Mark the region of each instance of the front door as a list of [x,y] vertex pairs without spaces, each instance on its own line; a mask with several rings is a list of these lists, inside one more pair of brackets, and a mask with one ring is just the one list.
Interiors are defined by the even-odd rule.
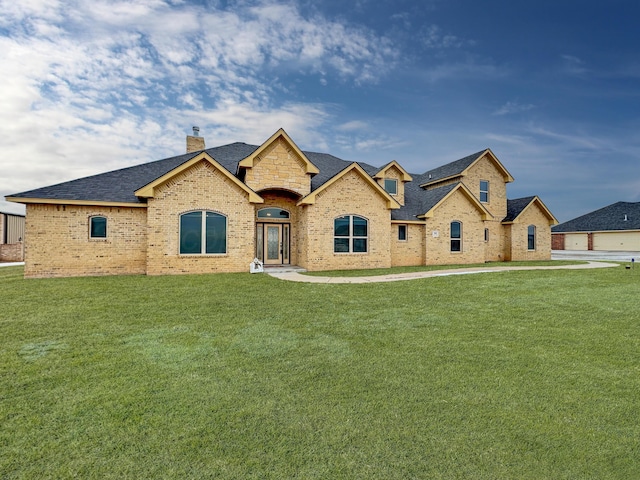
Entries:
[[262,260],[266,265],[285,264],[289,264],[290,224],[273,224],[265,223],[263,224],[258,224],[257,233],[257,257]]

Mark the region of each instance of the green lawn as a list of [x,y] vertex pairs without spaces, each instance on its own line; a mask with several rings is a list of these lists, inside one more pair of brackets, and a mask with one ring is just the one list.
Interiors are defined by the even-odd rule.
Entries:
[[403,479],[631,479],[640,478],[640,268],[489,273],[388,283],[342,285],[289,283],[264,275],[239,274],[153,277],[138,276],[64,279],[22,280],[22,267],[0,267],[0,478],[46,478]]

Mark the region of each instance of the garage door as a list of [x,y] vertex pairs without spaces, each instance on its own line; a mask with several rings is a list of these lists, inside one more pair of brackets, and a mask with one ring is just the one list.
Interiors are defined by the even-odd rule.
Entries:
[[577,234],[565,234],[565,250],[588,250],[588,237],[587,233],[581,233]]
[[603,251],[603,250],[620,251],[640,251],[640,232],[609,232],[605,233],[593,233],[593,249]]

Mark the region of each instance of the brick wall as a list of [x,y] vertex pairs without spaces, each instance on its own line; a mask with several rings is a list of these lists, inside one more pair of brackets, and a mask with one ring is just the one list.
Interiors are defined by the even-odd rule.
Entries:
[[552,247],[550,247],[554,250],[564,250],[565,248],[565,234],[553,234],[552,237]]
[[22,262],[24,259],[24,251],[23,249],[24,245],[21,241],[20,243],[6,244],[0,244],[0,262]]
[[[154,198],[148,200],[148,240],[146,273],[151,275],[225,272],[244,272],[249,270],[249,265],[255,255],[255,206],[248,202],[248,194],[207,161],[201,161],[156,189]],[[209,210],[227,216],[227,253],[216,255],[180,255],[179,250],[179,230],[180,214],[195,210]]]
[[377,180],[379,185],[384,189],[385,185],[385,179],[397,179],[397,194],[391,196],[402,205],[406,204],[405,203],[404,192],[405,191],[402,172],[394,165],[388,168],[384,173],[384,177]]
[[425,261],[425,225],[415,224],[402,224],[407,226],[407,238],[404,242],[398,239],[398,223],[393,223],[391,227],[390,237],[391,253],[391,266],[411,266],[424,265]]
[[[145,272],[146,243],[146,208],[126,208],[28,204],[26,208],[25,257],[25,277],[84,276],[95,275],[140,274]],[[107,239],[89,239],[89,218],[96,215],[106,216],[107,220]]]
[[[390,210],[387,209],[386,201],[357,171],[351,171],[317,195],[315,203],[306,207],[300,224],[304,231],[305,244],[301,251],[300,264],[311,271],[341,269],[387,268],[391,266],[390,243],[391,228],[390,217]],[[334,253],[334,219],[344,215],[357,215],[368,219],[368,253]]]
[[[425,263],[428,265],[449,264],[481,263],[485,261],[484,226],[481,216],[476,207],[462,192],[458,190],[436,209],[434,217],[427,220],[425,233],[426,255]],[[462,252],[451,252],[450,225],[452,221],[458,221],[462,223]]]
[[[520,216],[517,223],[511,224],[511,261],[517,261],[549,260],[551,257],[551,229],[548,219],[538,207],[534,204],[527,208]],[[536,229],[536,241],[535,250],[528,250],[528,225],[535,225]]]
[[311,191],[311,176],[305,173],[305,163],[283,139],[279,137],[261,153],[259,158],[254,161],[254,167],[246,169],[245,184],[255,191],[273,188],[286,189],[304,196]]

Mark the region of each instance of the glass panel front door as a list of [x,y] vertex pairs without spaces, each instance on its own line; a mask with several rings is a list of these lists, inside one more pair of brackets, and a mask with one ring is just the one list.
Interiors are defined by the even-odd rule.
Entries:
[[281,243],[280,239],[281,235],[281,225],[266,225],[267,235],[267,248],[266,263],[282,263],[281,252]]
[[290,264],[290,255],[291,229],[290,224],[264,223],[256,223],[256,257],[261,260],[266,264],[276,265],[279,264]]

